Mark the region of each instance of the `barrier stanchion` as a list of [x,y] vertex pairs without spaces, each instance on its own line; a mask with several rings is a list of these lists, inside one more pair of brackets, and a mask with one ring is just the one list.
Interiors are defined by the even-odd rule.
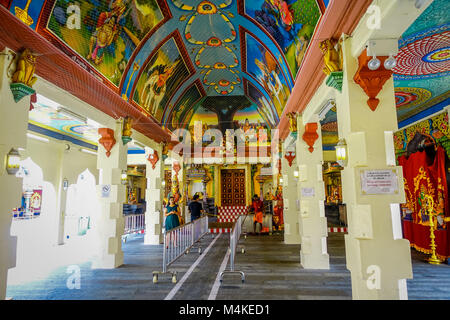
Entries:
[[[169,271],[167,268],[183,255],[188,253],[192,248],[208,231],[208,216],[202,216],[201,218],[173,229],[168,232],[164,231],[163,256],[162,271],[153,271],[153,282],[157,284],[159,275],[166,274],[170,274],[172,277],[172,282],[177,283],[177,275],[176,271]],[[199,253],[201,253],[201,249],[199,249]]]
[[[245,276],[244,272],[235,269],[235,261],[236,253],[240,237],[242,233],[242,226],[246,216],[240,216],[236,221],[230,234],[230,243],[229,247],[230,253],[230,269],[222,271],[219,278],[221,283],[223,280],[223,276],[225,273],[240,274],[242,283],[246,282],[245,281]],[[246,249],[242,248],[242,253],[244,253]]]
[[145,229],[145,214],[131,214],[129,215],[124,215],[124,221],[125,219],[124,228],[124,232],[122,236],[122,241],[126,243],[127,237],[131,234],[138,233],[142,233]]

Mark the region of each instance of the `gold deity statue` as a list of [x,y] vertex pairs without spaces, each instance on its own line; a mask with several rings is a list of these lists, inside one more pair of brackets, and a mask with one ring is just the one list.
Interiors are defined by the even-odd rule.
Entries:
[[36,56],[32,53],[30,49],[26,48],[21,55],[17,63],[15,72],[12,77],[12,83],[20,83],[24,84],[29,87],[32,87],[37,80],[37,79],[34,75],[35,70]]
[[343,71],[342,70],[342,63],[341,59],[340,54],[335,48],[335,41],[331,39],[327,39],[321,42],[320,41],[320,46],[319,46],[324,56],[323,57],[325,66],[323,70],[325,74],[329,75],[333,72]]
[[289,122],[290,126],[289,128],[291,132],[297,132],[297,114],[295,112],[291,112],[287,114],[288,118],[289,118]]

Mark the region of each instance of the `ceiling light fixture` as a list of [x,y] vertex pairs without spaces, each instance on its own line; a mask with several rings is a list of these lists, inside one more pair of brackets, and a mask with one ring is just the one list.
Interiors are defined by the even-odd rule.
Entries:
[[384,63],[384,68],[388,70],[391,70],[396,67],[397,63],[395,58],[394,58],[392,54],[391,55],[390,53],[389,58],[386,59]]
[[80,151],[86,153],[94,155],[98,156],[96,155],[98,155],[97,152],[94,151],[89,149],[82,148]]
[[63,107],[59,106],[57,110],[59,114],[60,114],[64,115],[68,117],[86,124],[87,122],[87,117],[82,116],[74,112]]
[[27,137],[32,139],[44,142],[49,142],[49,139],[44,137],[39,136],[31,133],[27,133]]
[[416,0],[415,3],[416,10],[417,9],[421,9],[425,3],[427,1],[425,0]]
[[377,55],[374,55],[372,59],[368,62],[368,68],[373,71],[378,69],[379,68],[381,64],[380,60],[375,56]]

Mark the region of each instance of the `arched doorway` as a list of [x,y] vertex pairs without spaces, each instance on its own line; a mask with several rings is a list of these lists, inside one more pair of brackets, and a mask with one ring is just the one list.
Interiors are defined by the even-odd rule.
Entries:
[[79,175],[76,184],[72,184],[68,187],[65,213],[64,230],[64,238],[66,243],[83,241],[84,240],[92,239],[92,230],[94,223],[95,214],[99,209],[99,205],[96,193],[96,183],[95,176],[87,169],[80,174]]
[[11,234],[17,237],[17,244],[16,267],[11,269],[8,274],[8,284],[26,281],[30,281],[46,274],[52,264],[54,256],[53,252],[56,241],[57,233],[56,192],[52,184],[44,180],[42,169],[29,157],[20,162],[20,168],[16,176],[23,179],[23,188],[22,201],[17,207],[13,209],[13,220],[11,226]]

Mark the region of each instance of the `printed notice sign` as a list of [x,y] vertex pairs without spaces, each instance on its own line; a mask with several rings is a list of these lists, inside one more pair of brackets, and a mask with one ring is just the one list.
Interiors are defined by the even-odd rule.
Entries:
[[315,195],[315,189],[313,188],[301,188],[301,191],[302,197],[314,197]]
[[102,198],[109,198],[110,196],[111,189],[111,185],[102,185]]
[[398,193],[398,180],[397,175],[395,170],[365,170],[361,172],[361,189],[363,194],[391,194]]

